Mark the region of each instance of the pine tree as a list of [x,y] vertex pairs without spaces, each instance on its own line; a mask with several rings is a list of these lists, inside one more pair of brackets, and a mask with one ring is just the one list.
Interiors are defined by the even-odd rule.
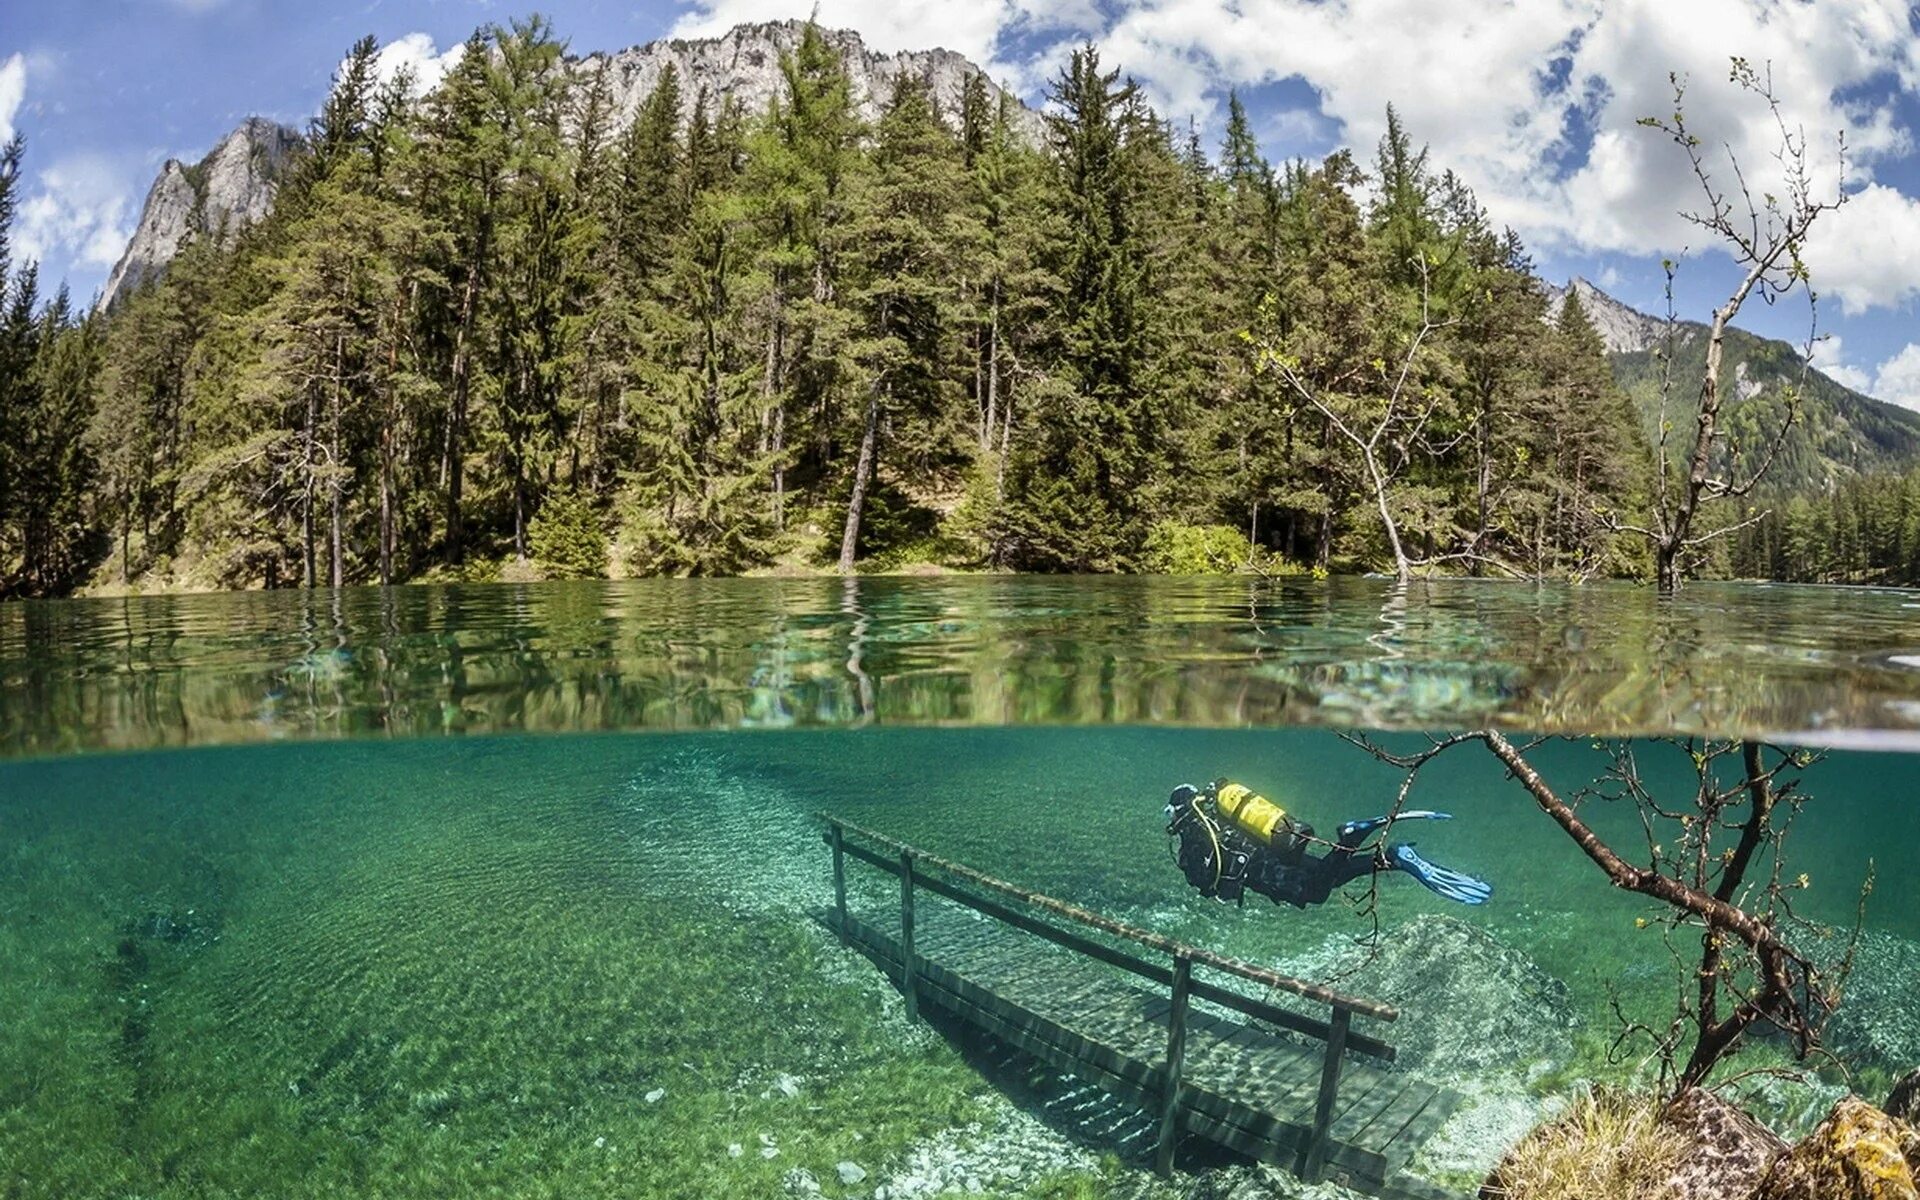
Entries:
[[876,132],[872,174],[864,178],[854,201],[855,217],[848,225],[848,273],[859,281],[847,298],[859,314],[852,355],[859,366],[864,402],[838,560],[840,572],[851,573],[859,548],[863,510],[882,454],[882,424],[901,442],[921,441],[923,455],[941,456],[953,392],[948,347],[955,297],[944,276],[958,235],[955,208],[964,191],[964,164],[959,145],[940,123],[926,83],[902,73]]

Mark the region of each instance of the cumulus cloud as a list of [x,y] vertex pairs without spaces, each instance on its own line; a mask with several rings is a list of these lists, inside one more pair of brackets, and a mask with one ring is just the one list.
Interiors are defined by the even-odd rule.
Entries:
[[103,157],[82,154],[60,160],[38,173],[33,190],[19,208],[14,238],[21,258],[35,260],[60,259],[102,269],[114,265],[131,235],[125,173]]
[[0,145],[11,140],[15,132],[14,120],[24,101],[26,77],[26,61],[22,54],[16,52],[0,64]]
[[1850,362],[1845,352],[1843,338],[1837,334],[1829,334],[1816,344],[1810,358],[1812,365],[1840,384],[1862,394],[1873,395],[1875,385],[1873,373]]
[[381,46],[374,57],[375,76],[381,84],[388,83],[405,70],[411,79],[411,92],[417,96],[432,90],[464,55],[465,43],[457,44],[445,52],[439,51],[431,35],[423,32],[412,32]]
[[1870,393],[1883,400],[1920,411],[1920,344],[1909,343],[1899,352],[1880,364],[1876,373],[1874,390]]
[[[1436,162],[1461,172],[1493,215],[1545,250],[1641,255],[1705,247],[1709,238],[1678,215],[1701,201],[1684,154],[1637,119],[1672,112],[1671,71],[1686,80],[1688,121],[1711,149],[1716,183],[1731,183],[1726,151],[1737,157],[1756,193],[1779,190],[1772,154],[1780,133],[1767,107],[1729,82],[1729,55],[1769,68],[1788,126],[1806,131],[1818,194],[1833,195],[1843,181],[1834,136],[1845,128],[1854,202],[1821,220],[1810,254],[1818,286],[1852,312],[1911,299],[1920,280],[1920,201],[1876,179],[1876,169],[1913,153],[1913,138],[1901,120],[1901,93],[1920,93],[1920,47],[1906,0],[1857,0],[1841,5],[1789,0],[1539,0],[1519,5],[1488,0],[1130,0],[1050,6],[1031,0],[983,0],[970,4],[901,4],[887,0],[820,0],[822,22],[853,27],[883,50],[946,45],[1033,89],[1080,38],[1095,39],[1107,60],[1139,78],[1165,116],[1217,119],[1226,89],[1298,78],[1311,87],[1338,140],[1369,154],[1384,130],[1386,106],[1395,103],[1414,138],[1431,144]],[[737,22],[790,16],[786,0],[696,0],[674,32],[710,36]]]

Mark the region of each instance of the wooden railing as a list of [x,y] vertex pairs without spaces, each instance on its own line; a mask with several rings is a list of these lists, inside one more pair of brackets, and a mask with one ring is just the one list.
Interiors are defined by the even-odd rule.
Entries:
[[[1324,1167],[1344,1056],[1350,1050],[1391,1062],[1396,1055],[1393,1046],[1351,1029],[1354,1015],[1392,1022],[1399,1014],[1391,1005],[1352,996],[1176,940],[996,878],[828,814],[817,814],[827,827],[825,841],[832,847],[835,901],[832,919],[844,942],[847,928],[845,858],[852,857],[898,877],[901,884],[901,927],[902,991],[910,1020],[919,1012],[914,943],[916,889],[923,889],[1066,948],[1171,988],[1167,1048],[1162,1080],[1155,1170],[1169,1173],[1179,1130],[1179,1102],[1189,1000],[1197,997],[1326,1043],[1313,1126],[1299,1172],[1307,1181],[1317,1181]],[[1329,1019],[1323,1022],[1193,976],[1196,964],[1329,1006]],[[1087,937],[958,885],[959,881],[1171,957],[1167,967]]]

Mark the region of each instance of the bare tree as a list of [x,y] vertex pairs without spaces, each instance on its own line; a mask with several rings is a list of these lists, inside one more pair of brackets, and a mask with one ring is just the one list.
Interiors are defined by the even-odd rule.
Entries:
[[[1334,398],[1307,378],[1299,360],[1268,345],[1259,347],[1260,365],[1276,370],[1289,388],[1320,415],[1337,434],[1359,452],[1365,484],[1379,516],[1394,559],[1397,579],[1404,585],[1411,579],[1413,568],[1442,560],[1414,559],[1407,553],[1392,506],[1392,488],[1412,463],[1415,448],[1425,448],[1426,435],[1443,401],[1440,393],[1417,387],[1414,368],[1421,353],[1435,334],[1455,322],[1435,320],[1431,314],[1427,263],[1420,257],[1414,261],[1421,276],[1420,320],[1395,368],[1378,359],[1373,365],[1387,385],[1384,395]],[[1473,556],[1449,554],[1448,559]]]
[[[1770,69],[1758,73],[1744,58],[1732,58],[1731,81],[1765,102],[1779,134],[1772,156],[1780,167],[1782,192],[1763,191],[1757,200],[1731,144],[1724,147],[1731,188],[1718,180],[1704,143],[1688,126],[1684,109],[1685,79],[1673,74],[1674,108],[1671,117],[1642,117],[1640,124],[1666,134],[1686,155],[1706,205],[1680,215],[1711,234],[1743,272],[1740,281],[1712,315],[1691,444],[1681,465],[1670,457],[1667,403],[1671,382],[1672,346],[1668,347],[1662,379],[1655,494],[1650,527],[1611,521],[1612,528],[1645,536],[1654,551],[1658,588],[1668,595],[1679,589],[1690,554],[1764,515],[1698,532],[1696,523],[1703,500],[1747,495],[1763,479],[1798,418],[1798,390],[1789,390],[1785,416],[1742,479],[1736,455],[1721,453],[1722,368],[1726,328],[1752,295],[1770,304],[1805,286],[1811,310],[1818,304],[1801,251],[1817,218],[1846,202],[1844,187],[1837,181],[1831,198],[1815,199],[1805,131],[1788,125],[1773,87]],[[1845,134],[1836,139],[1844,179]],[[1667,262],[1670,317],[1673,263]],[[1676,464],[1684,467],[1684,476],[1674,480]]]
[[[1833,941],[1828,931],[1796,915],[1792,899],[1812,881],[1788,871],[1784,847],[1788,830],[1805,801],[1798,774],[1818,756],[1752,741],[1677,739],[1662,742],[1689,756],[1697,783],[1691,800],[1661,798],[1648,786],[1634,742],[1607,743],[1607,766],[1601,778],[1562,798],[1526,758],[1535,742],[1518,746],[1497,731],[1483,730],[1435,738],[1415,753],[1395,753],[1358,734],[1347,740],[1406,772],[1393,811],[1405,803],[1421,770],[1438,756],[1466,743],[1481,742],[1613,885],[1665,905],[1664,915],[1641,923],[1663,925],[1681,983],[1673,1017],[1663,1029],[1624,1019],[1619,1045],[1638,1033],[1649,1038],[1664,1081],[1679,1090],[1700,1084],[1757,1027],[1783,1034],[1802,1060],[1818,1052],[1826,1023],[1837,1005],[1859,931],[1823,957],[1806,947]],[[1581,814],[1592,801],[1631,804],[1645,835],[1645,857],[1637,864],[1602,838]],[[1685,934],[1698,934],[1698,953],[1685,949]],[[1872,889],[1870,873],[1860,900]]]

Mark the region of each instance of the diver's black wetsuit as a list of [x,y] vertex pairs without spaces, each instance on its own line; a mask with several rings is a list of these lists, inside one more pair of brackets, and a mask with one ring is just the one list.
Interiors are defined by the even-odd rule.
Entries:
[[1311,826],[1286,817],[1284,832],[1277,829],[1271,845],[1262,845],[1229,821],[1208,820],[1193,807],[1208,794],[1182,788],[1169,803],[1169,833],[1179,835],[1177,863],[1190,884],[1206,896],[1241,904],[1246,888],[1267,896],[1273,901],[1302,908],[1326,902],[1337,887],[1391,867],[1375,848],[1356,850],[1373,828],[1360,822],[1345,827],[1323,856],[1308,853],[1314,833]]

